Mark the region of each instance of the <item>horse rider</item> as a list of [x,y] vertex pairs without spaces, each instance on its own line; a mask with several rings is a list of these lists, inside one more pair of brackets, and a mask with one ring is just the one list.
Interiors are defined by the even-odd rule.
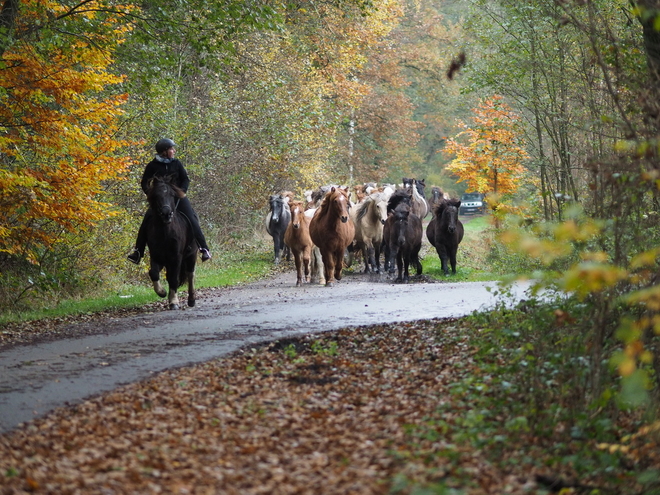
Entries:
[[[146,165],[141,181],[142,190],[146,193],[148,189],[151,179],[157,176],[172,176],[172,182],[186,193],[190,182],[188,175],[182,163],[174,157],[176,150],[174,141],[166,138],[158,141],[155,146],[156,154],[155,158]],[[202,255],[202,262],[212,258],[205,238],[200,227],[198,218],[192,207],[188,197],[184,196],[178,203],[177,210],[185,215],[189,221],[195,238],[200,246],[199,250]],[[129,261],[138,264],[144,256],[147,240],[147,233],[146,228],[147,220],[152,214],[149,208],[145,214],[139,230],[134,250],[128,257]]]

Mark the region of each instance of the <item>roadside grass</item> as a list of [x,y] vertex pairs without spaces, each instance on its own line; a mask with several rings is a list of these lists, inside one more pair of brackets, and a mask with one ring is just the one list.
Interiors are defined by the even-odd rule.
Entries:
[[[6,311],[0,314],[0,326],[12,322],[23,322],[47,318],[58,318],[70,315],[90,314],[107,310],[136,308],[161,300],[155,293],[148,275],[148,258],[137,266],[131,265],[127,269],[136,271],[136,278],[144,283],[126,284],[95,297],[60,300],[56,307],[17,312]],[[226,287],[257,280],[271,273],[274,269],[270,252],[265,250],[267,246],[257,247],[252,246],[239,249],[217,250],[212,260],[206,263],[199,262],[196,268],[195,284],[196,289]],[[184,285],[183,292],[188,289]]]
[[436,251],[428,242],[425,236],[423,240],[423,257],[422,261],[423,273],[434,279],[460,282],[473,281],[480,281],[501,280],[505,274],[491,270],[488,258],[493,237],[493,229],[490,221],[491,217],[486,215],[472,217],[468,216],[460,218],[464,225],[465,233],[457,253],[457,274],[445,276],[441,268],[441,263]]

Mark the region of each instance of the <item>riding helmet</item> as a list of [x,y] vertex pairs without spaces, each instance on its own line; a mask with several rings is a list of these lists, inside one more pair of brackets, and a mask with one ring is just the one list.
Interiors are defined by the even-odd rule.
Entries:
[[160,154],[169,149],[176,146],[173,140],[168,138],[163,138],[158,141],[155,146],[156,150],[157,153]]

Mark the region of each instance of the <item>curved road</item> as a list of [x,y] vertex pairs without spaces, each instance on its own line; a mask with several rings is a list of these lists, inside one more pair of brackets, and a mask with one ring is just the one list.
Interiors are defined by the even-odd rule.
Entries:
[[[69,405],[129,383],[141,380],[166,369],[202,362],[225,355],[249,344],[308,333],[327,331],[347,327],[461,316],[493,305],[497,301],[488,287],[494,288],[496,283],[414,283],[402,285],[372,276],[348,274],[333,287],[311,285],[295,288],[295,272],[291,271],[272,279],[240,287],[206,291],[195,308],[172,312],[166,311],[130,317],[104,320],[93,324],[79,324],[82,336],[32,345],[16,346],[0,353],[0,432],[6,432],[23,423],[61,406]],[[513,288],[516,298],[523,298],[526,285]]]

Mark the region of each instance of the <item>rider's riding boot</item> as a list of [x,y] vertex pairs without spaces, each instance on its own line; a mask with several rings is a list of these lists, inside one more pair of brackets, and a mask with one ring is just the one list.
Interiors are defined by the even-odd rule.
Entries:
[[209,260],[211,257],[210,251],[206,248],[200,248],[200,252],[202,253],[202,262]]
[[134,251],[126,258],[130,261],[135,264],[139,264],[142,258],[142,256],[140,252],[137,248],[134,248]]

